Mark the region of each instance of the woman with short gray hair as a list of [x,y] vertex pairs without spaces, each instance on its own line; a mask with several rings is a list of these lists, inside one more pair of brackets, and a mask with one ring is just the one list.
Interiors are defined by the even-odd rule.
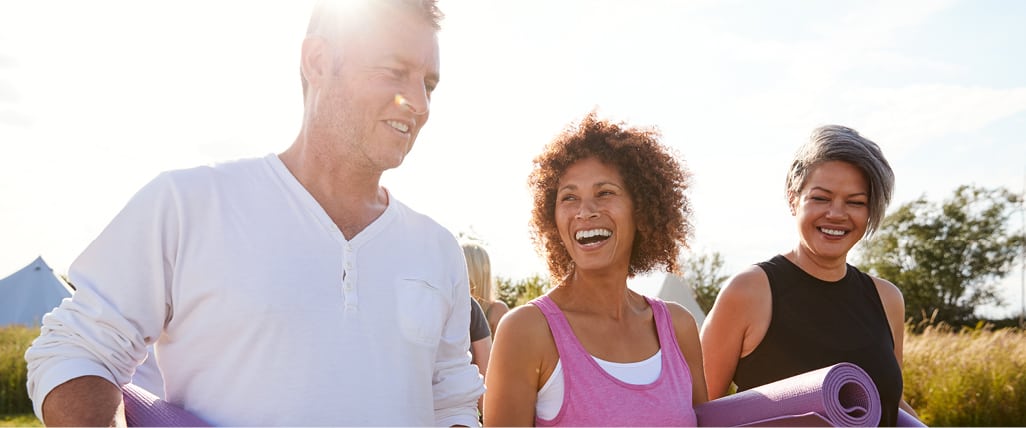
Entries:
[[879,228],[893,193],[894,175],[879,146],[852,129],[834,124],[816,128],[806,143],[797,150],[786,177],[786,198],[798,229],[798,244],[791,250],[749,267],[731,278],[718,296],[702,327],[701,338],[710,400],[725,396],[732,381],[742,391],[842,362],[854,363],[867,372],[877,386],[882,406],[881,426],[895,426],[899,407],[912,415],[916,414],[902,398],[902,364],[904,325],[904,304],[901,292],[892,282],[862,272],[846,262],[850,250],[863,238]]

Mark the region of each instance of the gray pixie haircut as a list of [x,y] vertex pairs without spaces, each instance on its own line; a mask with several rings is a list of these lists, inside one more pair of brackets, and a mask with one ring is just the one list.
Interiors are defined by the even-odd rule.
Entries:
[[808,141],[797,150],[786,178],[786,189],[789,204],[793,204],[793,198],[798,196],[805,186],[812,171],[823,163],[831,161],[841,161],[851,164],[860,170],[867,182],[869,189],[868,201],[869,215],[866,236],[872,235],[880,226],[893,193],[894,181],[894,174],[888,162],[877,144],[861,135],[853,129],[838,125],[827,125],[814,129]]
[[[318,0],[313,8],[307,30],[307,36],[320,36],[330,39],[334,39],[340,36],[345,30],[366,24],[366,17],[354,11],[367,12],[382,15],[392,13],[396,10],[408,11],[420,17],[437,31],[441,28],[440,23],[444,16],[438,5],[436,0]],[[300,70],[303,92],[305,96],[308,83]]]

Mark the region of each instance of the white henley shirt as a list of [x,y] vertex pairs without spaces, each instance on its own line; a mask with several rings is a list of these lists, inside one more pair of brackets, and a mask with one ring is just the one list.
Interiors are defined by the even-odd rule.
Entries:
[[68,274],[77,292],[42,320],[41,335],[26,353],[29,371],[28,389],[39,417],[43,398],[55,387],[77,376],[99,375],[118,385],[128,383],[151,343],[165,382],[165,398],[215,425],[248,426],[302,425],[477,426],[477,399],[483,392],[482,380],[469,357],[469,285],[462,251],[453,235],[430,218],[413,211],[391,196],[385,213],[348,242],[328,215],[274,154],[263,157],[162,173],[142,189],[73,263]]

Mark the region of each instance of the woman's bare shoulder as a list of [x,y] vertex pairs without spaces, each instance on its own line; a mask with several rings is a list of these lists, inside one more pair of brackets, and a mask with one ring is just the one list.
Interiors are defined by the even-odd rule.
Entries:
[[549,332],[547,320],[539,308],[531,304],[524,304],[509,310],[500,320],[496,330],[496,337],[500,334],[517,338],[519,340],[528,340],[541,336],[552,336]]
[[490,316],[502,316],[509,312],[510,310],[509,306],[505,302],[501,300],[496,300],[489,304],[486,312],[488,312]]
[[731,299],[739,299],[745,301],[749,301],[753,300],[758,301],[766,297],[769,293],[769,282],[768,277],[763,269],[755,265],[751,265],[736,274],[730,278],[721,290],[718,299],[722,298]]

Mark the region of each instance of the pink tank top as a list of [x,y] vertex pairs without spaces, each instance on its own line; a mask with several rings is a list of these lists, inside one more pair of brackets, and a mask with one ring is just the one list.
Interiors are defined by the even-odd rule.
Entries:
[[659,377],[652,383],[645,385],[634,385],[620,381],[601,368],[576,337],[563,313],[548,296],[542,296],[530,302],[542,311],[552,332],[563,369],[564,385],[564,396],[562,405],[556,417],[549,421],[536,417],[535,426],[698,426],[692,403],[692,380],[688,366],[679,348],[670,315],[664,302],[656,298],[645,297],[652,309],[662,354],[662,367]]

